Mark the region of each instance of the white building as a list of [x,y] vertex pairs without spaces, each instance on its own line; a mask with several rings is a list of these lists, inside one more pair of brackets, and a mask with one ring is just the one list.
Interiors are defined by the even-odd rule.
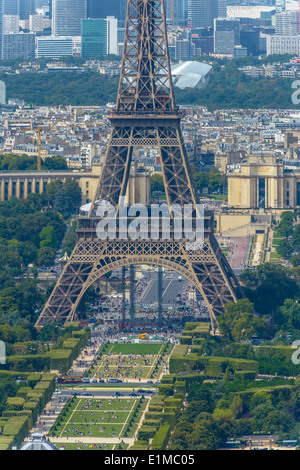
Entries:
[[298,34],[299,32],[299,12],[297,11],[284,11],[280,13],[276,13],[275,17],[275,21],[276,35],[293,36]]
[[34,14],[36,15],[30,15],[29,18],[29,30],[33,32],[42,32],[46,29],[51,27],[51,20],[46,18],[43,16],[39,14]]
[[266,49],[267,55],[280,54],[285,54],[300,55],[300,35],[294,36],[266,35]]
[[106,18],[107,28],[107,53],[110,54],[118,55],[118,19],[114,17],[108,17]]
[[19,25],[20,17],[16,15],[3,15],[3,34],[14,33],[19,33],[20,27]]
[[73,37],[46,36],[41,36],[36,38],[36,58],[38,59],[43,57],[47,58],[58,59],[62,57],[69,56],[73,56]]

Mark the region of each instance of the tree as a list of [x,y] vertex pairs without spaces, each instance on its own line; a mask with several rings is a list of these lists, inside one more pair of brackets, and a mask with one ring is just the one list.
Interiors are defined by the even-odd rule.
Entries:
[[291,256],[294,250],[293,251],[293,246],[290,244],[288,240],[284,238],[284,239],[279,240],[277,247],[276,245],[276,250],[277,252],[282,258],[287,259]]
[[59,156],[55,156],[51,157],[46,157],[43,162],[43,167],[47,168],[49,170],[67,170],[68,168],[67,162],[66,161],[63,157]]
[[220,315],[218,321],[221,334],[237,342],[241,341],[248,340],[255,335],[261,335],[266,324],[264,319],[257,318],[253,315],[255,314],[254,305],[247,299],[242,299],[235,302],[231,302],[225,305],[225,309],[224,313]]
[[296,280],[294,279],[292,270],[287,269],[270,263],[265,263],[257,268],[255,275],[256,283],[250,288],[244,288],[245,293],[250,301],[254,304],[255,310],[258,313],[262,315],[269,314],[274,314],[281,305],[283,305],[285,300],[289,298],[292,299],[296,298],[299,294],[299,287]]
[[208,187],[208,183],[209,177],[207,172],[196,172],[194,175],[194,181],[196,189],[201,193],[202,192],[204,188]]
[[63,187],[63,185],[62,181],[58,180],[56,180],[49,183],[46,188],[46,192],[48,199],[49,203],[53,206],[57,192]]
[[77,181],[73,179],[67,179],[63,186],[66,190],[71,198],[73,203],[73,208],[74,210],[79,208],[81,204],[82,200],[82,191]]
[[59,212],[61,214],[66,218],[70,217],[73,207],[73,201],[66,188],[61,188],[56,193],[53,206],[55,211]]
[[275,318],[277,323],[282,327],[288,329],[300,329],[300,304],[296,301],[292,299],[286,299],[281,307],[279,307],[278,312]]
[[56,253],[54,249],[50,247],[46,246],[43,246],[38,252],[37,265],[41,267],[46,267],[53,266],[53,265],[55,261]]
[[157,174],[153,174],[151,177],[151,192],[154,193],[159,193],[164,194],[165,190],[164,183],[162,175]]
[[54,229],[52,226],[46,226],[48,227],[44,227],[40,233],[40,246],[41,248],[46,247],[54,249],[58,248],[57,247],[57,241]]
[[213,168],[209,171],[208,176],[208,187],[209,191],[214,193],[217,192],[223,192],[224,186],[226,182],[226,175],[222,175],[216,168]]
[[63,255],[66,251],[69,257],[75,247],[77,239],[77,237],[76,233],[72,232],[70,232],[66,234],[63,241],[62,249],[62,253]]

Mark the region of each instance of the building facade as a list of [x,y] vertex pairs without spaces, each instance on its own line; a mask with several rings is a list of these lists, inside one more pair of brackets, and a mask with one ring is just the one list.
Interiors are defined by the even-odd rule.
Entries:
[[87,0],[87,18],[105,18],[109,16],[113,16],[120,21],[125,21],[126,15],[127,1],[121,0]]
[[82,58],[86,60],[94,58],[98,56],[103,56],[107,54],[107,23],[105,19],[94,19],[91,18],[82,20]]
[[36,38],[36,58],[48,58],[57,59],[68,56],[72,56],[74,47],[73,44],[73,37],[40,36]]
[[292,209],[300,206],[300,166],[295,163],[284,161],[273,156],[252,155],[243,163],[230,166],[227,172],[228,182],[228,205],[235,208],[244,209]]
[[266,51],[267,55],[282,54],[300,55],[300,35],[296,36],[266,35]]
[[187,0],[187,16],[188,24],[193,28],[202,28],[212,27],[214,23],[214,18],[226,18],[227,14],[227,0]]
[[229,54],[234,55],[234,50],[235,46],[240,45],[240,21],[228,18],[219,18],[214,20],[214,52],[217,54]]
[[[93,165],[92,171],[83,172],[67,171],[51,171],[5,172],[0,172],[0,201],[7,201],[12,197],[16,197],[19,199],[26,199],[29,194],[41,194],[45,192],[48,184],[54,181],[60,180],[64,182],[69,179],[77,180],[82,192],[82,204],[88,204],[92,201],[96,192],[101,171],[101,165]],[[135,174],[130,176],[126,196],[126,202],[129,204],[141,203],[146,205],[150,203],[151,197],[151,177],[148,173],[143,174]]]
[[3,60],[15,60],[19,59],[26,60],[34,60],[35,56],[35,33],[21,33],[13,34],[15,33],[3,34]]
[[294,36],[299,34],[299,11],[282,11],[284,12],[276,13],[275,18],[275,27],[276,35],[290,36]]
[[81,36],[81,20],[87,17],[87,0],[52,0],[52,34],[56,36]]
[[118,55],[118,20],[112,16],[105,19],[95,19],[91,18],[82,20],[82,30],[81,34],[82,40],[82,58],[87,60],[111,54]]

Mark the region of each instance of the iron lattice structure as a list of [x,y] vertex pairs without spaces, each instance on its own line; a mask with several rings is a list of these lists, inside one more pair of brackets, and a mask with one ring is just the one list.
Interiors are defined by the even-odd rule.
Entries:
[[124,48],[118,96],[116,106],[109,117],[112,125],[112,129],[104,164],[89,215],[78,219],[77,244],[35,326],[41,327],[49,323],[72,321],[76,319],[76,313],[85,291],[100,277],[115,269],[136,264],[152,264],[172,269],[186,278],[200,291],[209,309],[213,330],[217,329],[217,318],[223,311],[225,304],[243,297],[242,290],[214,236],[213,228],[214,224],[213,213],[205,212],[205,239],[203,247],[196,251],[186,250],[185,240],[179,241],[174,239],[171,234],[169,240],[124,240],[119,238],[101,241],[96,234],[97,217],[96,212],[98,201],[107,200],[118,210],[120,197],[125,197],[134,147],[158,147],[168,206],[178,204],[182,207],[186,204],[192,204],[194,208],[200,203],[191,174],[180,125],[183,115],[175,103],[167,41],[164,0],[128,0]]

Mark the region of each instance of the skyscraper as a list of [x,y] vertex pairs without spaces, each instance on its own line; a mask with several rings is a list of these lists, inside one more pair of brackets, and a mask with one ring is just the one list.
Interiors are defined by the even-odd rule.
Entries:
[[20,0],[20,19],[29,19],[29,16],[35,13],[35,0]]
[[234,47],[240,44],[240,24],[239,20],[228,18],[220,18],[214,20],[214,52],[220,54],[234,54]]
[[220,17],[227,17],[227,0],[187,0],[187,9],[188,21],[192,28],[201,28],[212,27],[214,23],[214,19]]
[[2,0],[4,1],[4,5],[3,7],[5,16],[6,15],[15,15],[20,16],[20,0]]
[[103,19],[90,18],[88,19],[82,19],[82,58],[86,60],[95,58],[98,56],[103,56],[107,54],[107,22]]
[[187,24],[187,0],[166,0],[166,12],[167,20],[172,23],[170,24],[181,26],[186,26]]
[[3,18],[4,8],[4,4],[3,0],[0,0],[0,57],[1,61],[3,58]]
[[110,16],[114,16],[116,18],[120,21],[125,21],[127,6],[127,0],[87,0],[87,18],[105,18]]
[[276,12],[278,13],[282,12],[286,10],[286,0],[276,0]]
[[87,17],[87,0],[52,0],[52,31],[53,35],[58,36],[81,36],[81,20]]
[[118,20],[113,17],[108,17],[105,19],[101,19],[91,18],[82,20],[82,58],[86,60],[95,58],[98,56],[103,56],[107,54],[112,54],[117,55],[118,49],[118,45],[117,41],[118,37]]

